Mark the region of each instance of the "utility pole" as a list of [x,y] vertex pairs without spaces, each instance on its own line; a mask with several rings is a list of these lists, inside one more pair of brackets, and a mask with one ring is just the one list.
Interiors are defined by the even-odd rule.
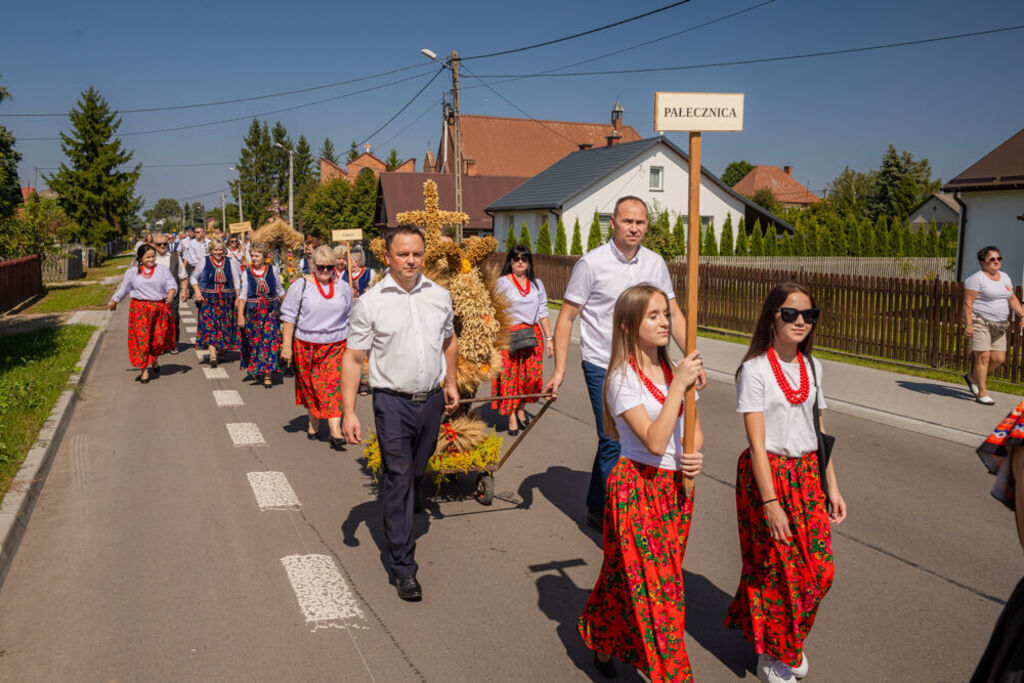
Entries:
[[228,228],[226,221],[226,198],[225,193],[222,192],[222,224],[221,229],[226,232]]
[[288,150],[289,158],[289,225],[293,230],[295,229],[294,218],[294,152],[290,149]]
[[[461,122],[458,66],[459,62],[457,52],[453,49],[450,63],[453,82],[454,141],[455,171],[455,212],[463,212],[462,175],[463,169],[461,135]],[[460,244],[463,239],[463,228],[460,222],[456,227],[455,241]]]

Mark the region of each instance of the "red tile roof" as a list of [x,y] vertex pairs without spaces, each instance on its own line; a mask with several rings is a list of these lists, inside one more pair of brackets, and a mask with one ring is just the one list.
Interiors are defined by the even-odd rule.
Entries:
[[811,204],[822,200],[778,166],[768,165],[758,165],[733,187],[735,191],[748,197],[753,197],[758,191],[766,188],[771,190],[776,199],[784,204]]
[[[611,124],[585,123],[471,115],[461,116],[464,157],[473,167],[466,175],[532,177],[571,153],[580,150],[579,144],[588,144],[594,147],[605,146],[614,129]],[[618,130],[619,142],[629,142],[642,139],[633,127],[627,125]],[[449,170],[454,162],[454,127],[449,124],[447,159]],[[445,157],[445,151],[440,145],[437,160],[439,165]]]
[[[439,209],[452,211],[455,207],[454,176],[450,174],[430,173],[407,173],[386,172],[380,174],[377,209],[375,224],[395,226],[394,216],[401,212],[422,209],[424,205],[423,184],[427,179],[432,180],[438,185]],[[463,209],[470,217],[469,230],[492,230],[492,219],[483,209],[488,205],[529,179],[524,177],[490,176],[463,177]]]

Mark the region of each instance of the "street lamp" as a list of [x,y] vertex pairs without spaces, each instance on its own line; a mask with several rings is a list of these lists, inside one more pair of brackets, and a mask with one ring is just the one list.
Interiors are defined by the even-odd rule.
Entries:
[[[453,98],[455,175],[455,211],[462,212],[463,208],[462,177],[461,120],[459,102],[459,84],[458,67],[459,59],[457,53],[454,49],[450,58],[444,62],[440,61],[432,50],[423,47],[420,52],[427,58],[440,64],[451,71],[453,82],[452,94]],[[455,227],[455,242],[461,243],[463,236],[463,229],[461,223]]]
[[242,222],[244,220],[243,215],[242,203],[241,182],[241,172],[237,168],[233,167],[229,167],[229,170],[235,172],[239,174],[238,189],[238,198],[239,218],[239,222]]
[[294,180],[293,171],[294,151],[284,146],[280,142],[275,142],[274,145],[286,151],[289,156],[289,200],[288,204],[289,208],[289,227],[294,228]]

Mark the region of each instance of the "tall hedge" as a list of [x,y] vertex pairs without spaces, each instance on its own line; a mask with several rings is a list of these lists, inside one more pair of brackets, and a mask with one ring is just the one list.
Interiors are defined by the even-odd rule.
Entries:
[[581,235],[581,229],[578,216],[574,224],[573,234],[570,252],[570,255],[582,255],[583,251]]
[[588,252],[598,247],[605,241],[601,231],[600,220],[597,212],[595,209],[593,216],[592,221],[588,235],[587,248]]
[[524,246],[532,252],[533,251],[531,239],[529,231],[525,222],[523,222],[521,226],[519,241],[520,246]]
[[549,255],[552,253],[552,248],[551,239],[548,221],[546,219],[540,227],[535,251],[536,254]]
[[514,228],[510,226],[507,233],[505,244],[505,251],[510,252],[516,247],[518,243],[516,239],[515,232]]
[[713,224],[709,224],[704,234],[704,238],[701,250],[701,255],[710,256],[718,256],[718,247]]
[[745,224],[745,217],[740,217],[737,227],[737,235],[734,250],[734,254],[738,256],[745,256],[749,255],[749,245],[747,232]]
[[731,213],[728,213],[720,235],[719,255],[723,256],[733,256],[735,252],[733,236],[733,227]]

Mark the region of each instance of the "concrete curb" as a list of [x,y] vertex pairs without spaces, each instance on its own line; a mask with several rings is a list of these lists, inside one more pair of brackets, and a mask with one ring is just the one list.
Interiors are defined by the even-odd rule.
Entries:
[[43,486],[56,453],[60,446],[85,379],[98,354],[100,343],[109,323],[108,315],[94,332],[82,353],[77,366],[80,370],[71,374],[65,389],[59,396],[53,409],[41,429],[33,445],[0,504],[0,587],[2,587]]

